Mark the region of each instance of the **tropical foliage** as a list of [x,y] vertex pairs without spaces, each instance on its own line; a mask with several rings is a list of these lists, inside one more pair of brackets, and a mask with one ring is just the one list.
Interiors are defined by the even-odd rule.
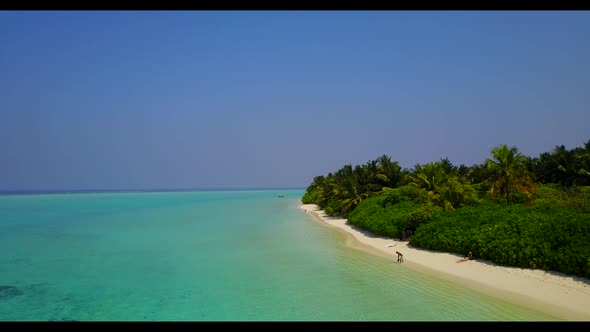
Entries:
[[530,173],[525,167],[525,157],[519,153],[516,147],[509,148],[507,145],[502,145],[492,150],[493,159],[486,159],[486,163],[490,176],[488,180],[492,185],[491,190],[491,195],[501,194],[505,195],[507,204],[510,204],[510,194],[516,186],[520,192],[524,193],[530,198],[535,190],[535,186]]
[[419,228],[409,241],[412,246],[461,254],[471,251],[474,256],[489,260],[501,265],[558,271],[590,278],[590,213],[581,211],[571,207],[550,208],[519,205],[507,205],[491,202],[478,206],[473,206],[437,215],[428,223]]
[[346,217],[350,223],[379,235],[400,238],[403,228],[415,231],[409,239],[411,245],[428,249],[465,254],[470,251],[476,256],[504,265],[553,270],[590,278],[590,140],[582,146],[569,150],[561,146],[535,157],[524,156],[516,147],[500,145],[491,150],[490,156],[480,164],[456,166],[447,158],[406,169],[386,155],[361,165],[346,165],[334,173],[315,177],[302,198],[302,203],[318,204],[328,215]]

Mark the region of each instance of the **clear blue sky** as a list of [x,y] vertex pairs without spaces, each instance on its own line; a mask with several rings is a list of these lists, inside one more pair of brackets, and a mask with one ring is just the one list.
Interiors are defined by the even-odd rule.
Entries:
[[0,190],[292,187],[306,187],[314,177],[336,170],[347,163],[358,164],[386,153],[406,167],[447,157],[454,163],[470,165],[484,161],[493,147],[503,143],[517,146],[523,154],[534,156],[563,144],[569,149],[581,145],[590,138],[590,12],[476,12],[265,11],[127,12],[120,11],[92,12],[4,12],[0,12]]

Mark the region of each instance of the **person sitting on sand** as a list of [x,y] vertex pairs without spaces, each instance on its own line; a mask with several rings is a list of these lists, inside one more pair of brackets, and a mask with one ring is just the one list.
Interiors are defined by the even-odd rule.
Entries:
[[467,256],[462,259],[456,262],[462,262],[470,260],[473,260],[473,257],[472,252],[469,252]]
[[401,252],[397,251],[396,252],[396,253],[398,257],[397,262],[402,263],[403,261],[403,254]]

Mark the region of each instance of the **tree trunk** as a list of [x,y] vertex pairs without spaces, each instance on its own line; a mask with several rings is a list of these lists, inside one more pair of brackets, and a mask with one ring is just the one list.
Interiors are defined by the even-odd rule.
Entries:
[[508,180],[507,178],[505,187],[506,189],[506,193],[507,205],[511,204],[510,203],[509,198],[509,187]]
[[508,205],[510,204],[509,199],[509,195],[508,186],[506,189],[506,193],[507,205]]

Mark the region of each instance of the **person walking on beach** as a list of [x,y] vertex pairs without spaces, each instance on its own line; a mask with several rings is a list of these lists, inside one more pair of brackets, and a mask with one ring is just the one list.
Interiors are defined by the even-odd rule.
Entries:
[[403,254],[401,252],[397,251],[396,250],[397,257],[398,255],[397,261],[398,263],[402,263],[403,261]]

